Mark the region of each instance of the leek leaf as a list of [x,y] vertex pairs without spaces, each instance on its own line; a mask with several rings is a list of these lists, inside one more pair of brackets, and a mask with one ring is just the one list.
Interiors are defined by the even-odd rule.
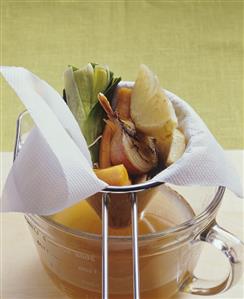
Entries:
[[[105,124],[103,120],[106,116],[106,115],[97,98],[98,93],[101,92],[105,94],[110,102],[111,102],[115,90],[121,78],[114,78],[114,74],[110,71],[108,67],[94,63],[89,63],[88,65],[80,69],[70,65],[64,74],[64,85],[67,104],[74,115],[83,133],[88,145],[94,142],[102,133]],[[91,156],[94,163],[98,161],[99,142],[90,148]]]

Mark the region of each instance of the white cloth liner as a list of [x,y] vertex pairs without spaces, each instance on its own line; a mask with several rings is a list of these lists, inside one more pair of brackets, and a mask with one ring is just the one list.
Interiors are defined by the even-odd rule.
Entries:
[[[21,67],[1,67],[0,71],[4,77],[22,101],[36,125],[27,138],[11,169],[3,190],[1,207],[4,212],[12,211],[45,215],[49,215],[61,210],[105,188],[107,184],[96,177],[92,170],[92,165],[88,147],[75,119],[60,95],[48,84],[27,70]],[[172,102],[176,112],[180,126],[186,136],[187,144],[186,150],[182,157],[175,163],[155,176],[152,180],[170,183],[177,185],[224,186],[231,190],[239,197],[243,197],[243,190],[239,177],[226,158],[223,150],[201,119],[189,105],[171,92],[166,91],[167,95]],[[133,86],[133,82],[122,82],[120,86]]]

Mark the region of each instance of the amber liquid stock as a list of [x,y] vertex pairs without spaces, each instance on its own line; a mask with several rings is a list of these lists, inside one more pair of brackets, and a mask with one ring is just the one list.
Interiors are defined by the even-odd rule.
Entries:
[[[179,260],[177,256],[179,252],[177,251],[170,253],[161,253],[155,254],[154,246],[152,243],[152,256],[150,256],[150,245],[147,251],[145,260],[140,256],[141,295],[141,299],[160,299],[169,298],[178,291],[180,281],[183,280],[189,269],[186,269],[179,274],[170,276],[175,270],[179,265],[175,265]],[[53,216],[53,220],[70,228],[77,229],[84,232],[88,232],[96,234],[101,234],[101,220],[85,200],[75,206],[65,210]],[[101,291],[96,288],[88,287],[83,288],[73,284],[65,280],[46,263],[45,259],[41,259],[49,275],[58,287],[63,290],[66,294],[72,298],[93,299],[101,299]],[[139,220],[139,235],[145,235],[154,232],[162,231],[175,224],[166,221],[153,213],[145,211]],[[114,281],[110,281],[110,292],[109,299],[133,299],[133,286],[131,282],[127,288],[122,288],[121,293],[117,287],[115,292],[111,291],[111,285]],[[121,271],[128,272],[128,274],[121,273],[123,278],[125,274],[132,282],[132,250],[121,251],[122,256],[125,262],[122,265]],[[110,265],[109,263],[110,276],[117,272],[118,263],[116,261],[116,257],[119,253],[112,250],[109,254]],[[109,235],[126,236],[131,235],[131,226],[125,228],[109,229]],[[70,266],[70,258],[62,257],[63,266],[62,271],[65,272]],[[95,286],[97,277],[89,276],[89,282],[92,287],[93,283],[93,278]],[[180,254],[186,254],[187,248],[182,248]],[[122,269],[125,264],[125,270]],[[143,287],[147,285],[146,289]]]

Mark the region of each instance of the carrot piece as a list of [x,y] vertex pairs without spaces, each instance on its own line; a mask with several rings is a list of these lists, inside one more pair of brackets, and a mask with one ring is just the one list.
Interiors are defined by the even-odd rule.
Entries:
[[120,118],[126,120],[126,119],[130,119],[130,108],[131,96],[132,90],[129,88],[120,88],[117,93],[116,97],[117,99],[116,110],[118,113]]
[[109,167],[102,169],[94,169],[94,171],[98,178],[104,181],[110,185],[115,186],[122,186],[131,185],[131,182],[129,178],[128,173],[124,165],[122,164],[118,165],[117,165]]
[[101,168],[105,168],[111,166],[110,151],[111,139],[113,135],[113,130],[109,123],[106,123],[102,136],[102,137],[99,150],[99,167]]
[[116,122],[114,122],[109,119],[105,119],[107,120],[104,120],[106,124],[110,127],[112,131],[112,136],[113,134],[113,132],[114,134],[117,129],[117,127],[115,123]]

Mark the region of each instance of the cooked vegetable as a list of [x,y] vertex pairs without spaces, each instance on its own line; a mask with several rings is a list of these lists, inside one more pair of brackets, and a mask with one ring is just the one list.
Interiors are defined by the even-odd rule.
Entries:
[[155,147],[154,140],[150,137],[144,135],[144,134],[137,132],[135,127],[132,121],[128,120],[124,120],[120,119],[118,113],[113,111],[110,104],[106,98],[103,94],[99,93],[99,101],[101,105],[106,112],[111,122],[113,122],[116,128],[115,132],[111,138],[110,157],[112,165],[123,164],[126,168],[130,175],[138,175],[143,174],[148,172],[156,166],[158,161],[157,153]]
[[[113,74],[106,66],[90,63],[88,65],[80,69],[78,69],[70,65],[64,74],[65,95],[67,104],[75,117],[85,137],[89,146],[102,133],[104,126],[103,119],[106,115],[98,102],[97,95],[99,92],[103,92],[108,98],[111,101],[115,89],[121,78],[114,78]],[[99,144],[95,144],[90,150],[93,162],[98,162],[98,152]]]
[[141,65],[139,71],[135,84],[132,90],[131,103],[131,116],[137,128],[146,134],[156,137],[171,133],[173,128],[177,127],[177,120],[173,106],[160,86],[159,80],[145,65]]
[[[95,170],[96,173],[106,169],[105,174],[111,174],[110,180],[114,180],[113,175],[118,175],[117,168],[111,167],[118,164],[126,170],[127,176],[130,175],[133,182],[137,182],[144,181],[153,176],[162,169],[177,161],[183,153],[185,149],[185,137],[177,127],[178,125],[177,118],[172,104],[161,87],[158,79],[147,66],[141,65],[133,88],[122,87],[116,88],[121,78],[114,78],[114,76],[107,66],[91,63],[80,69],[70,65],[64,74],[65,89],[64,92],[64,99],[78,122],[89,147],[94,165],[98,166],[100,170]],[[115,100],[112,105],[111,101],[116,93]],[[118,168],[121,172],[123,168]],[[113,182],[114,186],[118,183]],[[110,167],[113,171],[109,171]]]
[[131,116],[137,129],[138,129],[147,135],[156,138],[159,150],[162,156],[167,155],[164,150],[168,151],[171,143],[173,131],[177,126],[177,120],[173,106],[160,86],[158,78],[145,65],[141,65],[139,71],[135,84],[132,91],[131,102]]
[[114,133],[114,129],[112,127],[110,123],[106,123],[103,133],[102,138],[100,143],[99,154],[99,166],[100,168],[104,168],[108,167],[112,165],[111,160],[110,154],[111,142],[112,137]]
[[98,178],[99,178],[104,181],[110,185],[115,186],[122,186],[131,185],[131,182],[129,178],[128,173],[124,165],[120,164],[121,165],[118,165],[102,169],[94,169],[94,171]]
[[116,111],[117,111],[120,118],[124,120],[127,119],[131,119],[130,112],[131,95],[132,91],[131,89],[122,87],[124,88],[122,88],[119,89],[116,95]]
[[175,129],[172,136],[172,140],[168,155],[166,161],[166,166],[168,166],[172,164],[178,160],[183,154],[185,150],[186,144],[185,137],[183,133],[178,129]]

